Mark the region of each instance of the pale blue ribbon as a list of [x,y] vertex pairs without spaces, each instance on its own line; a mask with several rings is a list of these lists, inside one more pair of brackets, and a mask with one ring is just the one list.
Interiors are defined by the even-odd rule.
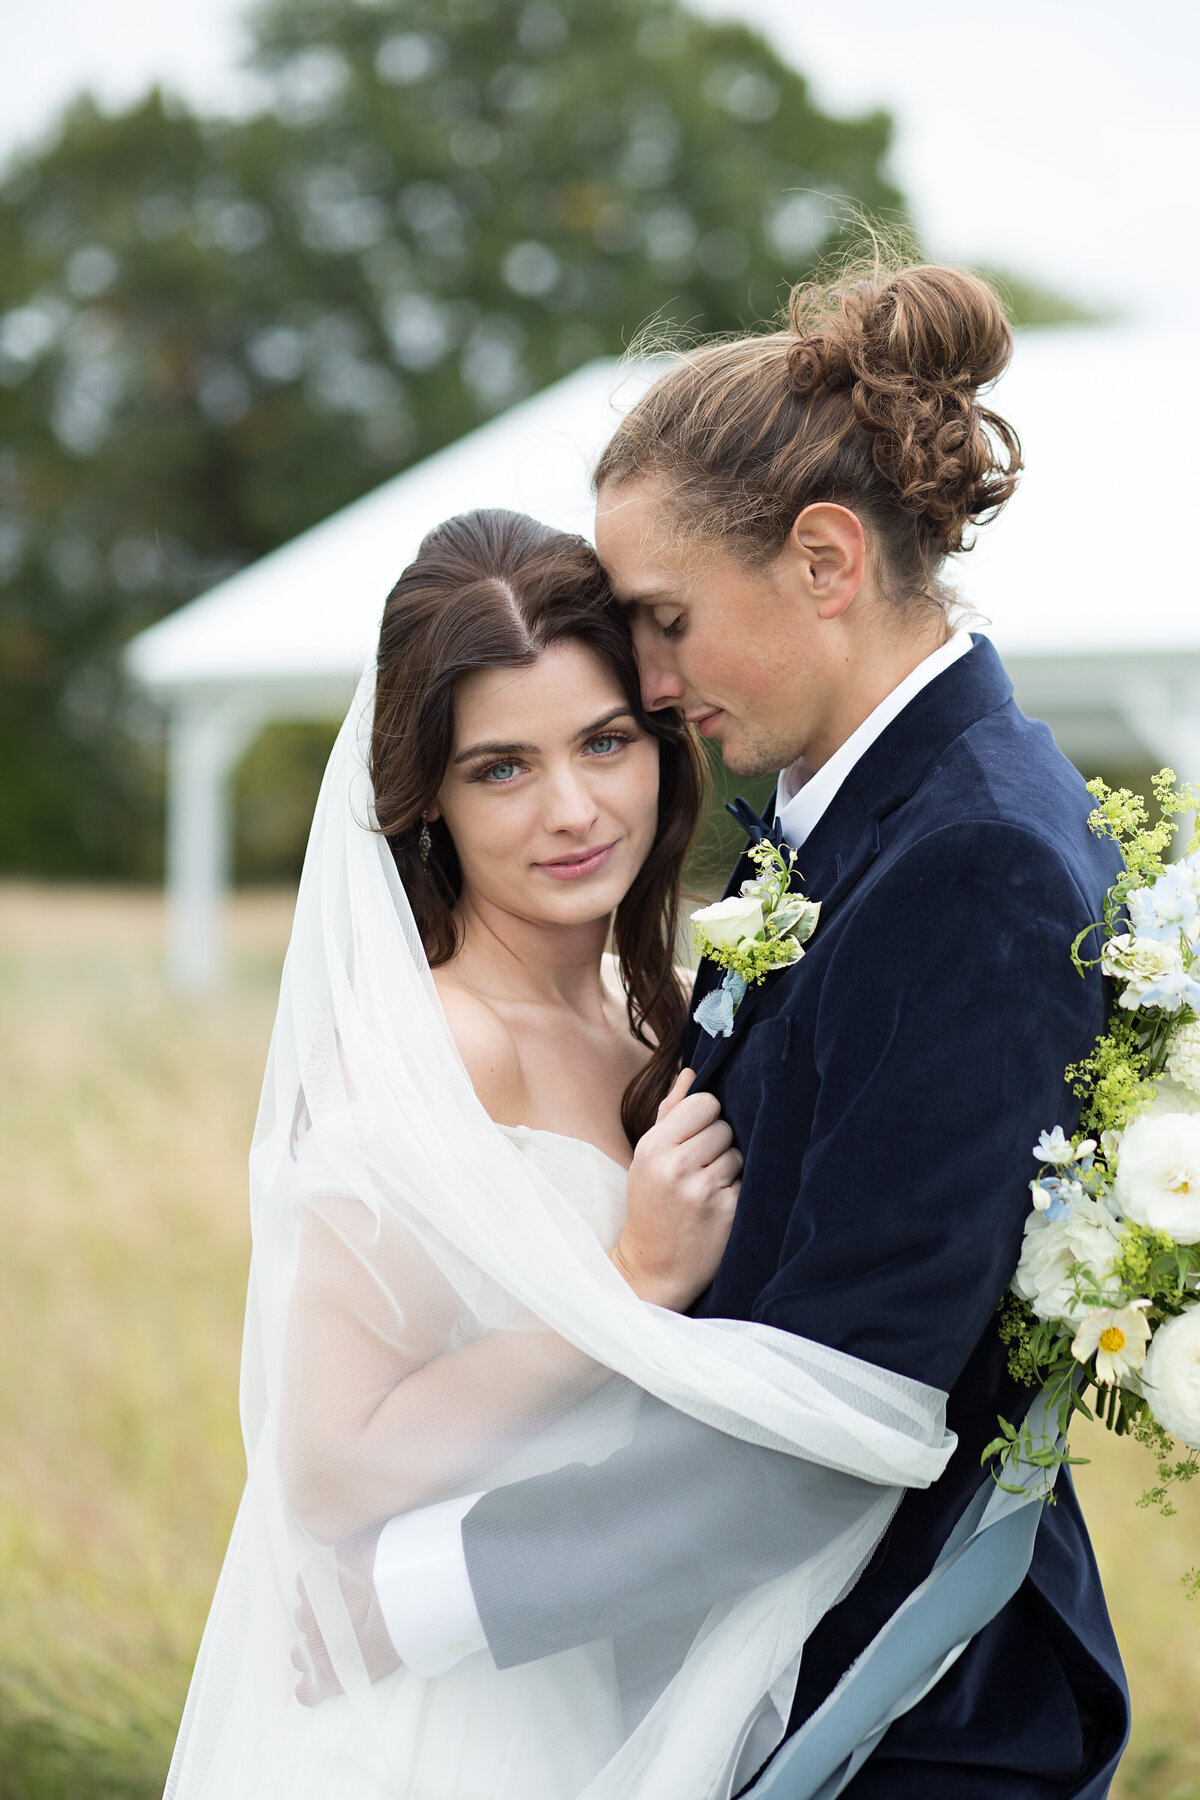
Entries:
[[720,986],[712,991],[698,1004],[693,1015],[694,1021],[711,1036],[729,1037],[732,1032],[736,1010],[744,997],[747,986],[746,980],[740,973],[731,970],[726,973]]
[[[988,1475],[946,1542],[929,1576],[901,1605],[806,1724],[783,1744],[745,1800],[834,1800],[859,1771],[892,1723],[915,1705],[934,1687],[974,1637],[1016,1593],[1029,1570],[1041,1512],[1057,1471],[1026,1465],[1005,1472],[1005,1489]],[[1039,1396],[1028,1416],[1030,1435],[1038,1443],[1048,1436],[1045,1396]]]

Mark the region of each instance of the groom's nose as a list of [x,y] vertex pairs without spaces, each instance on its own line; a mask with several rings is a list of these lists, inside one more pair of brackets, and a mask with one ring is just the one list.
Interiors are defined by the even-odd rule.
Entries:
[[682,706],[685,692],[683,681],[659,646],[646,644],[643,640],[636,643],[642,701],[647,711]]

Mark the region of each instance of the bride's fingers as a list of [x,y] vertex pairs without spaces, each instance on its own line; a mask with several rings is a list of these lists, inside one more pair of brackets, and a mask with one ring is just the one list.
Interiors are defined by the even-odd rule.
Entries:
[[295,1688],[296,1697],[300,1703],[306,1706],[315,1706],[325,1699],[342,1692],[342,1686],[327,1656],[311,1658],[299,1647],[292,1650],[291,1659],[301,1677]]
[[743,1159],[740,1152],[735,1149],[730,1149],[710,1164],[706,1172],[720,1191],[738,1184],[743,1169]]
[[297,1574],[296,1587],[300,1599],[294,1614],[295,1622],[305,1636],[316,1626],[315,1617],[303,1578]]
[[679,1073],[658,1107],[656,1116],[658,1120],[664,1119],[688,1093],[696,1079],[695,1072],[689,1068],[684,1068]]
[[692,1172],[705,1168],[726,1152],[733,1145],[733,1133],[727,1122],[718,1116],[714,1121],[681,1141],[673,1152],[673,1166],[683,1173]]
[[298,1576],[295,1584],[301,1600],[293,1615],[301,1640],[293,1646],[289,1658],[301,1677],[295,1688],[297,1701],[312,1708],[328,1697],[343,1691],[322,1636],[302,1578]]

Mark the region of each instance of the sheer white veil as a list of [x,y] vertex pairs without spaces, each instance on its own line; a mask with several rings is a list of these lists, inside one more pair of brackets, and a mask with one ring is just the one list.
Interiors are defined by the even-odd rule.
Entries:
[[[374,827],[368,762],[374,671],[364,677],[330,758],[312,825],[250,1161],[253,1240],[240,1394],[249,1476],[199,1656],[166,1792],[180,1799],[395,1795],[417,1800],[695,1800],[732,1794],[781,1738],[804,1639],[869,1558],[904,1489],[935,1480],[949,1455],[943,1395],[822,1346],[752,1323],[688,1318],[641,1303],[622,1281],[585,1210],[482,1111],[448,1031],[389,845]],[[338,1573],[348,1547],[367,1543],[389,1517],[426,1504],[620,1455],[653,1400],[720,1436],[706,1463],[706,1506],[736,1493],[739,1458],[766,1450],[858,1480],[841,1529],[773,1580],[714,1603],[680,1646],[665,1628],[657,1685],[631,1709],[613,1638],[500,1671],[486,1650],[432,1681],[403,1668],[372,1683]],[[303,1582],[344,1692],[311,1709],[298,1704],[292,1661],[299,1580]],[[653,1594],[655,1515],[672,1480],[669,1463],[644,1496],[594,1528],[619,1534]],[[721,1549],[701,1543],[696,1556],[708,1567]]]

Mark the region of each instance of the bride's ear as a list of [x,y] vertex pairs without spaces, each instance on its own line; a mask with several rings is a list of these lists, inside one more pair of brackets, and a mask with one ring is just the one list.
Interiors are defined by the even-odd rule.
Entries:
[[431,823],[437,820],[441,815],[441,810],[436,796],[429,804],[425,812],[424,816],[427,823]]
[[806,506],[793,522],[783,553],[789,562],[791,574],[821,619],[832,620],[841,616],[861,589],[867,565],[865,532],[859,516],[844,506],[823,502]]

